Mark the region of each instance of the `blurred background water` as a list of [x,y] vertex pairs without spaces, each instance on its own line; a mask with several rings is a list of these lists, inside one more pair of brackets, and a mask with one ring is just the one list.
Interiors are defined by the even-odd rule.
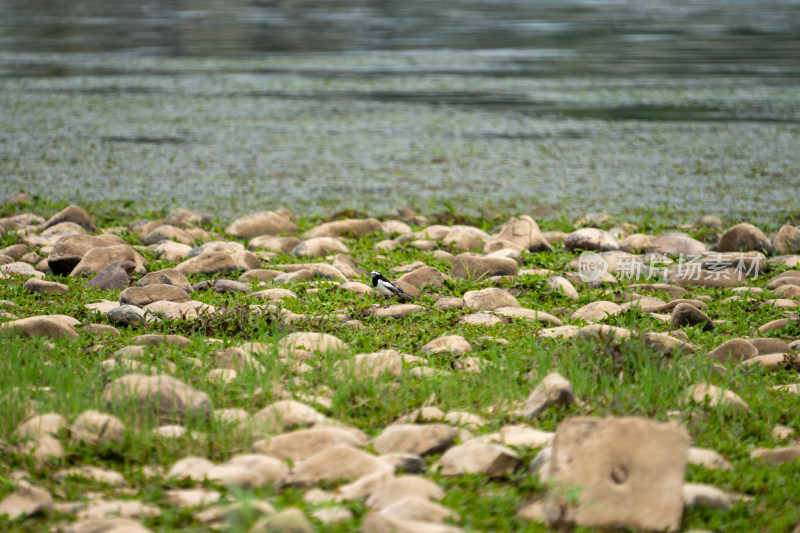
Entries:
[[436,210],[444,203],[468,211],[495,209],[551,215],[601,209],[615,214],[656,209],[680,215],[783,216],[796,210],[800,189],[800,1],[495,1],[349,0],[217,1],[0,0],[0,193],[26,192],[78,202],[127,199],[150,207],[171,204],[199,207],[227,216],[285,205],[300,210],[330,211],[347,207],[379,212],[401,204]]

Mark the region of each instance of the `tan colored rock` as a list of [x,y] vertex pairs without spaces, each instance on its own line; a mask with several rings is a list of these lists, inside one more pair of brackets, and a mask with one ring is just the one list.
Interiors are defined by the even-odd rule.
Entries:
[[622,311],[621,307],[613,302],[603,301],[602,300],[587,304],[576,310],[572,315],[572,319],[577,319],[584,320],[588,322],[593,322],[602,320],[610,316],[614,316]]
[[286,508],[277,513],[268,516],[256,522],[249,531],[249,533],[314,533],[314,530],[300,509],[293,508]]
[[550,244],[545,238],[534,219],[524,214],[523,216],[512,218],[501,227],[500,231],[496,236],[497,238],[509,241],[531,252],[548,251],[552,250]]
[[713,450],[694,447],[689,447],[688,461],[689,463],[699,465],[709,469],[715,469],[730,470],[733,465],[717,452]]
[[740,362],[758,355],[758,349],[747,340],[739,338],[734,338],[726,341],[709,353],[709,357],[714,360],[723,363]]
[[668,270],[668,280],[681,286],[714,287],[734,287],[742,285],[746,285],[749,281],[745,274],[735,268],[723,268],[719,270],[713,270],[683,268],[683,269],[677,268]]
[[483,247],[483,240],[476,235],[470,232],[460,228],[454,228],[442,239],[442,243],[453,247],[454,249],[466,252],[481,250]]
[[181,507],[196,507],[213,504],[220,500],[221,494],[216,491],[208,489],[174,489],[166,492],[167,501],[172,504]]
[[564,244],[565,248],[570,251],[581,249],[582,250],[609,251],[620,250],[620,245],[619,240],[614,236],[607,232],[596,228],[582,228],[572,232],[565,237]]
[[333,427],[315,427],[317,428],[302,429],[277,435],[254,443],[252,448],[254,452],[270,456],[282,460],[289,459],[294,462],[302,461],[330,446],[341,444],[345,444],[355,448],[363,447],[365,441],[352,432],[344,429]]
[[353,480],[377,472],[392,472],[392,467],[371,454],[344,444],[337,444],[326,448],[306,459],[295,464],[288,478],[288,483],[303,486],[310,486],[323,482],[336,482]]
[[412,285],[418,289],[428,286],[432,286],[441,289],[445,288],[443,282],[452,278],[432,267],[426,265],[405,274],[397,280]]
[[0,323],[0,332],[14,330],[19,332],[26,337],[46,337],[54,339],[65,338],[74,338],[78,337],[78,333],[74,328],[70,322],[63,319],[63,315],[41,315]]
[[355,355],[352,361],[340,361],[337,365],[344,376],[349,369],[355,377],[359,379],[369,378],[377,378],[383,375],[389,375],[395,377],[401,376],[404,368],[403,364],[409,356],[405,356],[392,349],[377,352]]
[[152,531],[135,521],[125,518],[92,518],[68,525],[64,531],[67,533],[152,533]]
[[720,237],[717,247],[719,252],[756,251],[772,251],[772,244],[762,232],[756,227],[748,223],[741,223],[727,229]]
[[81,207],[74,205],[70,205],[52,216],[44,224],[40,229],[45,230],[63,222],[71,222],[80,226],[90,233],[97,233],[98,229],[92,221],[89,215]]
[[659,235],[652,239],[646,249],[645,253],[652,254],[656,253],[659,254],[688,257],[691,256],[698,256],[707,253],[707,247],[703,243],[683,234]]
[[159,259],[172,262],[179,262],[186,258],[193,248],[189,245],[171,241],[165,241],[148,247],[147,249],[155,253]]
[[222,274],[235,271],[240,269],[231,254],[223,252],[207,252],[186,260],[175,267],[176,271],[182,274]]
[[620,241],[620,250],[629,253],[643,252],[655,238],[654,236],[638,233],[629,235]]
[[521,411],[522,416],[529,418],[533,418],[537,416],[542,412],[550,407],[568,405],[575,402],[575,398],[571,383],[566,378],[554,372],[547,375],[529,396],[526,400],[525,405]]
[[130,287],[122,291],[119,296],[119,301],[121,305],[130,304],[139,307],[144,307],[149,304],[158,301],[187,302],[190,298],[186,291],[176,286],[169,284],[154,284],[140,287]]
[[552,475],[555,482],[552,496],[546,503],[547,522],[550,527],[562,527],[576,525],[605,529],[630,528],[649,531],[677,531],[681,521],[683,482],[688,455],[689,435],[679,424],[664,424],[641,418],[611,418],[570,417],[560,423],[554,440],[551,463]]
[[396,453],[409,453],[423,456],[442,452],[454,444],[454,440],[459,436],[459,430],[446,424],[440,423],[429,423],[427,424],[397,424],[389,426],[374,439],[372,444],[375,451],[381,454]]
[[788,353],[791,349],[789,343],[781,339],[769,337],[757,337],[748,339],[747,340],[751,345],[755,347],[759,355],[777,353]]
[[292,254],[298,257],[309,257],[307,258],[320,257],[337,253],[349,254],[350,250],[343,242],[331,237],[317,237],[302,241],[292,250]]
[[503,477],[512,473],[520,465],[520,459],[514,451],[504,446],[471,441],[466,443],[453,446],[442,455],[436,465],[441,475],[450,476],[473,474],[482,474],[491,477]]
[[759,355],[741,362],[736,368],[744,368],[757,366],[769,371],[775,371],[787,368],[793,368],[798,362],[797,356],[791,355],[784,353],[776,353],[770,354]]
[[146,245],[151,245],[158,244],[165,241],[172,241],[188,245],[194,242],[194,237],[184,230],[168,224],[164,224],[155,228],[147,233],[145,236],[140,235],[141,241]]
[[135,264],[134,273],[141,275],[145,273],[148,262],[137,252],[132,247],[126,243],[124,244],[94,248],[87,251],[83,256],[80,261],[70,273],[70,277],[74,277],[81,276],[85,277],[99,273],[115,262],[129,262]]
[[395,220],[392,219],[383,221],[381,224],[380,231],[388,235],[399,235],[411,233],[413,230],[407,223],[400,220]]
[[261,282],[269,282],[285,272],[279,270],[258,268],[256,269],[249,270],[240,275],[239,280],[246,283]]
[[518,266],[517,262],[509,258],[490,258],[470,255],[468,254],[459,254],[454,260],[451,276],[466,279],[475,280],[493,276],[515,276],[518,270]]
[[786,318],[778,319],[770,321],[763,325],[758,328],[758,333],[766,333],[774,330],[783,328],[787,326],[792,323],[796,323],[798,318]]
[[486,313],[474,313],[466,315],[462,315],[457,322],[460,324],[466,324],[490,327],[504,323],[501,319],[494,315]]
[[470,345],[466,339],[459,335],[451,335],[449,336],[441,337],[434,339],[421,348],[423,352],[432,354],[451,353],[455,355],[459,355],[470,352],[472,349]]
[[201,457],[189,456],[181,459],[174,463],[166,475],[167,478],[173,478],[179,480],[191,480],[201,482],[206,478],[207,472],[213,468],[214,464],[210,461]]
[[288,284],[309,281],[313,278],[313,274],[311,270],[307,269],[302,269],[295,271],[282,274],[275,277],[273,281],[277,284]]
[[366,505],[372,509],[378,511],[391,505],[409,496],[413,496],[438,500],[444,498],[445,492],[437,484],[422,476],[404,475],[393,479],[377,488],[366,500]]
[[68,286],[61,283],[42,280],[35,277],[33,277],[24,282],[23,289],[35,293],[54,295],[57,294],[64,294],[70,291]]
[[430,501],[429,499],[415,495],[409,495],[397,501],[396,501],[385,507],[380,512],[381,515],[392,519],[415,521],[427,523],[441,523],[447,518],[456,516],[454,512],[448,508]]
[[181,289],[189,295],[193,290],[192,286],[184,274],[174,269],[164,269],[159,271],[148,273],[137,281],[136,287],[145,287],[153,285],[171,285]]
[[800,459],[800,445],[794,445],[796,446],[782,447],[771,449],[756,449],[750,453],[750,458],[756,460],[767,462],[773,464],[778,464],[795,461]]
[[732,506],[732,498],[725,492],[712,486],[704,484],[686,483],[683,488],[683,505],[685,510],[690,510],[702,507],[706,507],[710,509],[714,509],[729,510]]
[[320,237],[334,237],[345,236],[349,234],[357,236],[364,236],[377,231],[381,229],[381,224],[376,218],[369,218],[365,219],[352,219],[340,220],[323,223],[302,234],[304,239],[310,239]]
[[35,416],[16,428],[14,435],[22,439],[38,439],[45,436],[54,435],[63,429],[68,427],[66,420],[60,415],[56,413],[49,413]]
[[687,396],[690,399],[701,404],[708,401],[709,407],[716,407],[720,405],[748,411],[750,410],[749,405],[736,394],[729,390],[722,389],[708,383],[699,383],[688,391]]
[[665,353],[676,351],[680,353],[687,354],[693,353],[697,350],[697,346],[667,334],[656,332],[647,332],[641,336],[647,346],[660,350]]
[[336,288],[339,290],[354,292],[357,296],[364,296],[369,294],[373,294],[373,288],[363,283],[351,281],[352,282],[347,282],[340,285]]
[[226,234],[239,239],[249,239],[264,235],[276,235],[282,233],[296,233],[298,229],[297,225],[290,219],[278,213],[271,211],[258,212],[247,215],[236,220],[225,229]]
[[444,524],[412,520],[406,520],[384,516],[381,512],[369,512],[364,518],[361,533],[461,533],[463,529],[453,526]]
[[784,225],[779,230],[773,239],[772,243],[776,253],[783,255],[787,255],[800,253],[800,228],[789,225]]
[[125,428],[122,422],[117,418],[111,415],[94,410],[88,410],[81,413],[76,419],[70,428],[72,441],[86,442],[94,444],[115,443],[119,443],[123,440]]
[[558,327],[563,325],[560,319],[548,313],[541,311],[516,307],[501,307],[494,310],[495,313],[503,317],[524,319],[529,322],[540,323],[546,325]]
[[325,422],[327,418],[310,406],[293,400],[281,400],[265,407],[251,417],[245,422],[244,426],[249,429],[258,433],[277,433],[299,427],[306,427]]
[[53,509],[53,500],[50,494],[45,490],[25,484],[19,487],[17,491],[9,494],[0,502],[0,516],[7,515],[7,520],[15,520],[22,516],[27,517],[42,514],[49,514]]
[[579,295],[577,291],[570,281],[561,276],[550,276],[547,280],[547,289],[554,292],[560,292],[569,299],[575,301],[579,299]]
[[445,311],[452,309],[462,309],[465,304],[463,298],[447,297],[441,297],[443,298],[438,298],[434,304],[435,308]]
[[521,307],[519,303],[514,296],[503,290],[498,288],[487,288],[487,289],[468,291],[464,294],[464,301],[466,306],[475,309],[493,311],[499,308],[510,307]]
[[157,507],[150,505],[146,505],[138,501],[132,500],[115,500],[107,501],[102,500],[92,502],[89,506],[78,513],[76,517],[80,520],[100,520],[110,517],[133,518],[149,518],[160,516],[161,512]]
[[50,252],[48,256],[48,264],[53,273],[57,275],[68,275],[78,265],[85,254],[91,249],[99,247],[104,247],[116,245],[126,245],[127,243],[119,237],[112,235],[91,236],[89,235],[68,235],[58,239]]
[[323,333],[309,332],[296,332],[288,335],[278,342],[279,348],[289,351],[299,349],[322,353],[340,352],[349,349],[348,345],[335,336]]
[[81,466],[60,470],[52,475],[54,479],[61,481],[71,478],[80,478],[94,481],[95,482],[113,486],[121,486],[126,484],[125,478],[119,473],[113,470],[91,466]]
[[152,376],[132,374],[114,380],[104,391],[101,398],[105,406],[111,409],[124,409],[132,403],[137,405],[136,415],[148,416],[155,415],[160,422],[180,422],[191,417],[201,417],[206,418],[210,415],[211,405],[207,395],[170,376]]
[[505,425],[498,432],[485,435],[472,440],[501,444],[514,448],[518,447],[539,448],[551,446],[555,435],[555,432],[542,431],[523,425]]

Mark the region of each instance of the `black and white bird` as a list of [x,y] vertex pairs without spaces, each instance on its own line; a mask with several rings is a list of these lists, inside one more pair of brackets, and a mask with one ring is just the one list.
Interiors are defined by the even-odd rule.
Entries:
[[372,285],[379,294],[391,297],[397,296],[402,300],[412,300],[413,298],[386,278],[378,271],[372,271],[371,273]]

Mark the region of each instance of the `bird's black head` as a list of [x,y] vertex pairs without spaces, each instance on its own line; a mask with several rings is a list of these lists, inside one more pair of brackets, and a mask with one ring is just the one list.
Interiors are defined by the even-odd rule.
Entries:
[[377,281],[383,277],[381,273],[377,271],[371,271],[370,273],[373,286],[377,285]]

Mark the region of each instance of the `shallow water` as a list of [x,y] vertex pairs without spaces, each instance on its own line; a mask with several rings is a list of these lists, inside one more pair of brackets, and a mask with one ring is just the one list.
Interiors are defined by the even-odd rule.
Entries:
[[227,216],[286,205],[294,209],[326,212],[348,207],[379,213],[401,204],[439,210],[446,201],[456,209],[576,214],[591,209],[621,214],[642,208],[689,216],[704,213],[774,217],[799,209],[800,183],[800,2],[655,3],[639,2],[423,2],[419,1],[193,2],[61,2],[0,0],[0,198],[21,191],[74,202],[129,199],[146,206],[185,205]]

